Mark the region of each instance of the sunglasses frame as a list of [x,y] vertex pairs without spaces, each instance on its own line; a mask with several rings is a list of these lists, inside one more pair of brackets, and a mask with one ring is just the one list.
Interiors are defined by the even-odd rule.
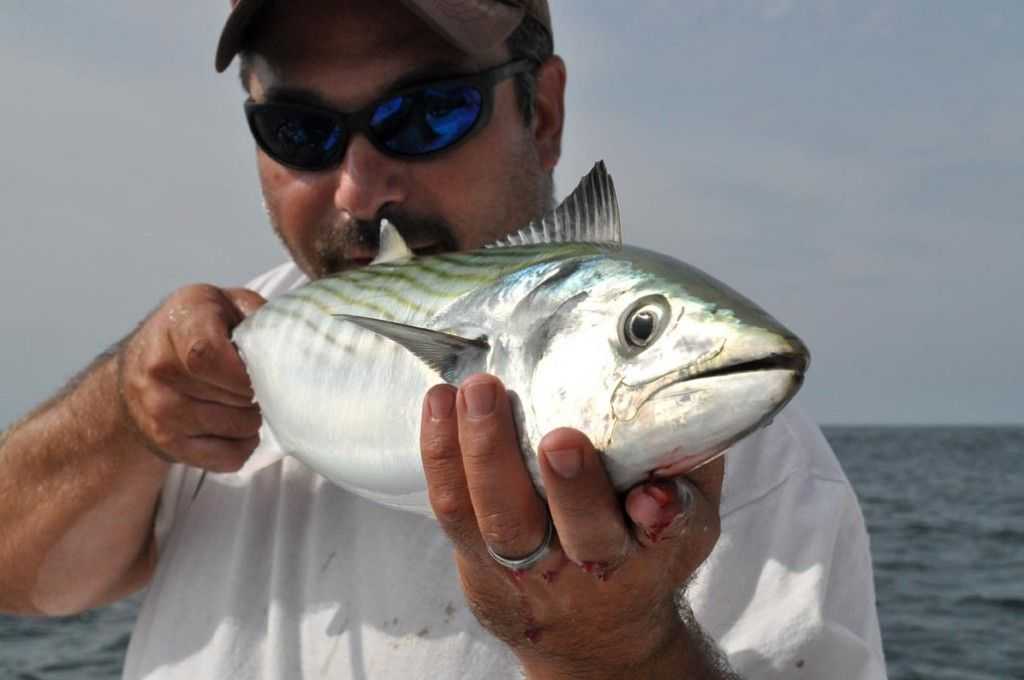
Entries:
[[[313,172],[328,170],[339,165],[353,137],[361,132],[378,151],[386,155],[407,160],[428,159],[455,148],[485,126],[489,121],[493,110],[494,88],[497,84],[511,77],[535,68],[537,64],[531,59],[517,59],[474,74],[428,81],[402,88],[381,97],[362,109],[348,113],[321,106],[280,101],[257,102],[250,98],[244,103],[246,118],[253,137],[259,147],[274,161],[284,166],[300,171]],[[468,85],[476,88],[481,95],[480,112],[473,124],[465,132],[449,145],[420,153],[403,153],[388,148],[376,135],[369,124],[377,109],[388,101],[433,87],[450,87],[459,85]],[[266,144],[254,120],[262,111],[285,110],[294,112],[315,114],[331,120],[342,132],[343,138],[336,151],[327,156],[323,164],[304,166],[284,160]]]

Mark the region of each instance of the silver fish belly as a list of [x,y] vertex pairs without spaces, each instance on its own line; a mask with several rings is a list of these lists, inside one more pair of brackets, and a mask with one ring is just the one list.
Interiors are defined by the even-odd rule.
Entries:
[[800,388],[810,355],[799,339],[756,305],[695,268],[663,255],[622,244],[612,181],[601,163],[555,212],[489,249],[413,258],[392,227],[384,240],[396,254],[364,268],[319,280],[269,302],[236,329],[233,338],[247,366],[261,412],[283,448],[334,483],[385,505],[430,514],[418,443],[420,410],[426,389],[442,381],[456,384],[480,370],[498,375],[511,393],[523,457],[539,491],[543,492],[536,451],[541,437],[558,426],[576,427],[588,435],[601,452],[613,484],[622,491],[657,470],[679,473],[700,466],[770,420]]

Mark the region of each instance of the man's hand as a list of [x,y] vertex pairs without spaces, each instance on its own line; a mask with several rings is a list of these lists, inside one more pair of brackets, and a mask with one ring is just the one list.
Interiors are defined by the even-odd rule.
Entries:
[[140,327],[123,346],[117,358],[119,392],[129,423],[149,450],[169,462],[177,461],[216,472],[237,471],[257,446],[261,417],[257,406],[252,403],[253,393],[248,375],[230,339],[231,330],[266,301],[259,294],[243,289],[221,289],[204,285],[184,287],[171,295]]
[[458,391],[446,384],[432,389],[425,400],[421,431],[421,448],[432,508],[453,543],[466,599],[481,623],[515,650],[530,677],[704,677],[717,661],[705,658],[706,642],[694,623],[684,621],[677,612],[676,595],[710,553],[719,536],[719,504],[723,473],[721,461],[692,474],[689,480],[648,482],[633,488],[622,503],[609,483],[601,459],[583,433],[568,429],[553,430],[541,442],[540,462],[548,503],[557,534],[549,554],[525,572],[510,571],[489,556],[487,546],[503,557],[516,558],[532,554],[545,539],[548,511],[535,490],[522,460],[506,393],[496,377],[481,375],[469,377]]

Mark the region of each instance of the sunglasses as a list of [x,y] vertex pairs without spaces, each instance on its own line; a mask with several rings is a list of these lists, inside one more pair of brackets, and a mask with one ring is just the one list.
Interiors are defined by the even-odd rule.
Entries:
[[278,163],[302,171],[324,170],[339,165],[351,136],[362,132],[378,150],[388,155],[408,159],[425,158],[453,147],[487,124],[493,108],[493,88],[499,82],[532,69],[536,65],[531,60],[520,59],[475,74],[425,83],[403,89],[388,95],[359,111],[344,113],[321,107],[285,102],[257,103],[250,99],[244,105],[250,129],[259,147]]

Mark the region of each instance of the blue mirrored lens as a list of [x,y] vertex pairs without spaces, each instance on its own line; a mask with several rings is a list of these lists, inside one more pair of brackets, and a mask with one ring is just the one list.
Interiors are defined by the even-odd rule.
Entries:
[[389,123],[394,124],[401,117],[403,110],[408,108],[409,101],[409,97],[396,97],[387,100],[377,106],[372,115],[370,125],[375,127],[387,125]]
[[467,85],[455,85],[447,87],[428,87],[413,93],[387,100],[375,109],[369,125],[380,144],[397,153],[408,155],[420,155],[440,150],[452,145],[473,129],[481,114],[483,102],[482,94],[474,87]]
[[388,140],[401,134],[402,129],[408,125],[409,116],[413,109],[415,98],[411,96],[399,96],[387,100],[376,107],[373,111],[369,122],[369,126],[379,140]]

